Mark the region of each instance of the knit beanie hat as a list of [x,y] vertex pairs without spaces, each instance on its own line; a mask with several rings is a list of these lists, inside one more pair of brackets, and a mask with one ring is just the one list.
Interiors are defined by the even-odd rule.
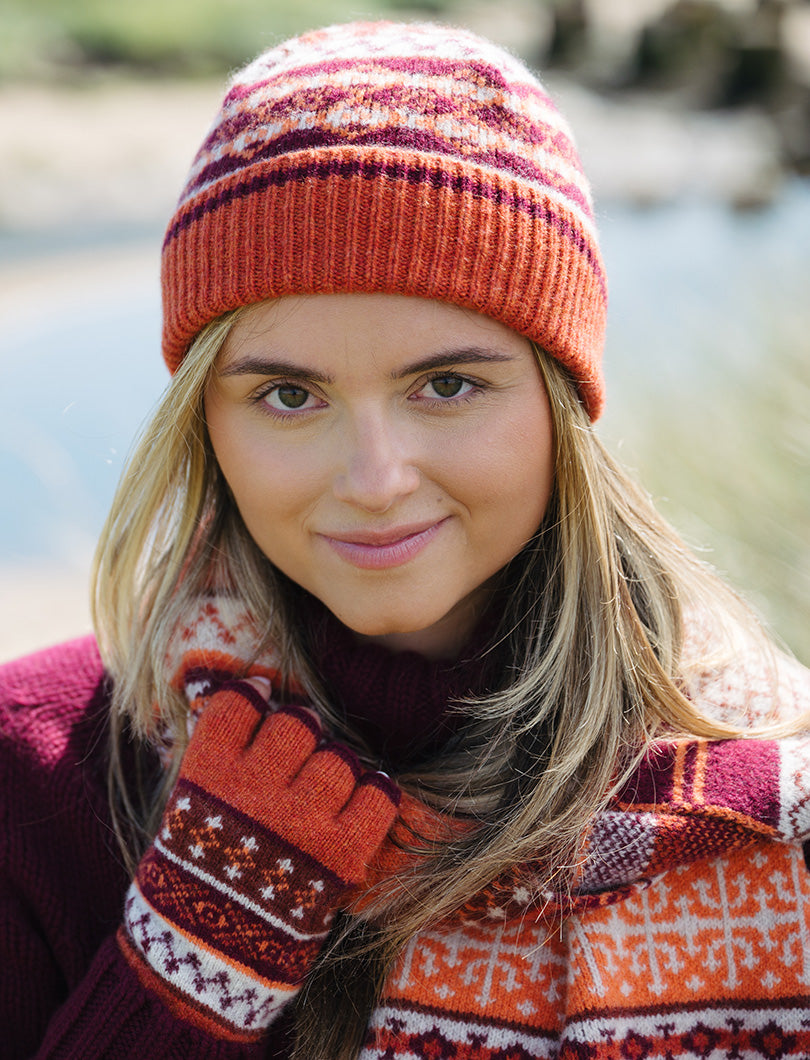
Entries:
[[568,126],[538,80],[516,58],[467,31],[440,25],[379,22],[340,25],[309,33],[269,50],[235,75],[221,109],[195,159],[163,246],[164,358],[174,372],[199,329],[226,311],[272,297],[304,293],[385,292],[446,301],[486,314],[536,342],[571,371],[591,419],[600,415],[604,397],[601,357],[606,315],[606,282],[595,229],[590,192]]

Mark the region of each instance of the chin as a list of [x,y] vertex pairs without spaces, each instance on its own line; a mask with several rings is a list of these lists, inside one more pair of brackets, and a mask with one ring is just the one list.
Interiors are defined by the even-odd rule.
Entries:
[[414,633],[426,628],[423,620],[416,623],[403,622],[400,616],[388,618],[383,618],[376,616],[359,616],[334,612],[341,623],[359,635],[370,637],[379,637],[391,635]]
[[339,621],[358,635],[376,637],[417,633],[429,628],[444,617],[445,611],[438,616],[422,611],[417,615],[403,614],[403,609],[372,609],[360,611],[349,608],[330,608]]

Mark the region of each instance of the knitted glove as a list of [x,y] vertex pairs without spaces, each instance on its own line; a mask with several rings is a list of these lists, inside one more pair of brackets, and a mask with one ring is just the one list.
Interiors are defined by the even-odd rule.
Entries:
[[251,684],[230,681],[213,694],[195,729],[155,841],[144,856],[127,896],[119,943],[145,983],[178,1015],[220,1038],[256,1039],[297,991],[328,933],[330,920],[349,890],[363,881],[369,863],[394,821],[400,792],[385,774],[363,772],[353,753],[337,743],[323,744],[318,722],[304,709],[287,706],[273,714]]

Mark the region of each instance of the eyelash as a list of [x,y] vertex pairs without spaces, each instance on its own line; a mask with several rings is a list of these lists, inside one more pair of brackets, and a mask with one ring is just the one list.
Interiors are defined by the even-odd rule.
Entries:
[[[436,380],[458,380],[463,384],[469,385],[470,389],[465,393],[447,398],[436,397],[418,399],[421,405],[435,408],[453,406],[473,400],[487,389],[486,384],[455,372],[439,371],[427,377],[416,390],[417,394]],[[283,388],[301,390],[311,396],[315,396],[297,381],[291,380],[277,380],[255,392],[250,399],[262,413],[278,420],[290,420],[319,410],[309,409],[284,411],[272,407],[264,400],[273,392]]]

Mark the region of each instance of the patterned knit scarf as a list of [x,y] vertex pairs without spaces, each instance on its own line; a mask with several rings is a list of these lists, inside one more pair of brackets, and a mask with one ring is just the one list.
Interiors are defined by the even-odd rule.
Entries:
[[[518,866],[471,899],[461,914],[463,919],[509,920],[532,909],[554,916],[613,903],[668,869],[744,848],[765,839],[802,843],[810,834],[810,734],[803,732],[780,740],[752,738],[717,741],[689,738],[661,741],[652,746],[630,781],[592,825],[574,894],[540,894],[531,885],[531,866]],[[222,593],[206,597],[171,645],[170,660],[176,686],[184,691],[189,703],[189,723],[192,727],[213,682],[230,676],[265,675],[280,689],[279,658],[270,651],[256,655],[256,628],[243,606]],[[767,719],[789,720],[810,711],[810,673],[788,659],[780,659],[775,675],[756,661],[741,659],[733,669],[710,673],[694,684],[691,694],[704,713],[725,718],[746,719],[753,725]],[[457,825],[409,797],[401,810],[401,828],[435,837],[448,836]],[[387,848],[373,875],[375,881],[395,873],[408,858],[394,846]]]

